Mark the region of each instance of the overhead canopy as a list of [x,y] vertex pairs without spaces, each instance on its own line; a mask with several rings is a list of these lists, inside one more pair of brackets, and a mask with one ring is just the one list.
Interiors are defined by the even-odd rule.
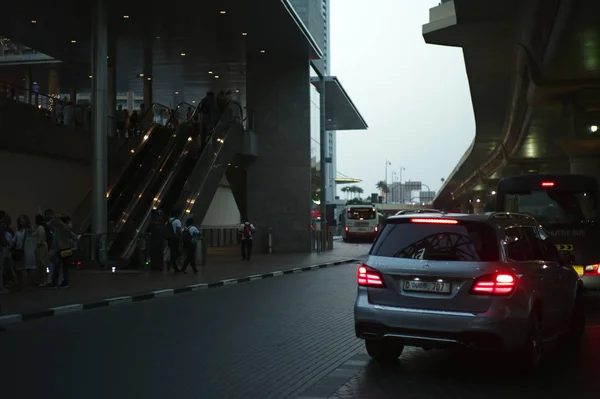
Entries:
[[[327,76],[325,79],[326,130],[336,131],[347,130],[364,130],[368,129],[368,125],[361,115],[336,76]],[[321,93],[320,81],[318,77],[312,77],[311,82]]]

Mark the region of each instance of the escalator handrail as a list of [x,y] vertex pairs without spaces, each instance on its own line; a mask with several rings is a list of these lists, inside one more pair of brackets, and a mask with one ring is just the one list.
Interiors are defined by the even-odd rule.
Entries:
[[188,137],[188,139],[181,153],[177,158],[176,162],[171,168],[167,176],[159,189],[141,221],[135,230],[134,235],[122,253],[120,258],[127,261],[131,256],[137,245],[138,240],[141,234],[145,232],[150,222],[152,210],[157,209],[160,203],[162,203],[170,188],[174,178],[178,175],[181,167],[186,160],[193,142]]
[[[148,142],[151,135],[155,127],[161,127],[162,125],[153,122],[145,133],[141,140],[136,147],[131,149],[136,154],[143,149]],[[167,109],[169,108],[159,103],[153,103],[150,107],[146,108],[144,112],[140,115],[140,120],[136,126],[141,123],[150,110],[160,107]],[[83,221],[79,227],[80,233],[86,232],[90,224],[91,214],[89,214]],[[91,195],[92,190],[90,189],[84,197],[84,199],[78,206],[73,213],[73,215],[77,214],[85,204],[87,200]],[[113,193],[114,189],[120,181],[120,177],[118,177],[109,188],[106,195],[107,202]],[[132,156],[123,170],[123,172],[131,167],[132,163],[136,156]],[[129,145],[130,141],[125,141],[119,148],[119,152]]]
[[[203,151],[201,158],[198,163],[199,165],[204,157],[213,157],[213,158],[208,166],[204,171],[204,177],[199,181],[203,182],[196,188],[187,200],[184,199],[185,205],[178,216],[179,220],[183,220],[184,217],[191,212],[203,187],[207,177],[211,170],[212,170],[220,152],[227,141],[232,124],[229,123],[218,138],[221,142],[221,146],[218,153],[213,153],[209,154],[209,151]],[[179,199],[177,200],[176,205],[177,207],[181,202],[182,196],[188,184],[189,178],[184,185]],[[215,136],[220,135],[216,131]]]
[[[140,235],[144,233],[149,225],[152,212],[162,201],[166,195],[173,179],[176,175],[187,156],[191,140],[188,139],[189,143],[187,144],[166,178],[151,205],[143,218],[126,248],[121,255],[121,259],[127,261],[131,257],[139,239]],[[222,139],[226,140],[230,122],[234,119],[225,113],[219,122],[212,131],[207,141],[212,140],[222,128],[224,132]],[[200,164],[208,152],[204,148],[196,165]],[[187,180],[183,187],[185,188],[187,184]],[[180,220],[185,213],[180,216]]]
[[121,229],[126,223],[131,212],[139,202],[141,195],[146,192],[151,185],[153,180],[160,171],[164,168],[167,161],[174,151],[177,140],[177,133],[176,131],[167,144],[163,149],[158,157],[152,160],[157,162],[148,172],[144,177],[144,181],[140,187],[135,191],[139,194],[132,197],[124,212],[124,215],[119,216],[119,221],[115,227],[115,233],[119,233]]
[[188,108],[190,108],[194,110],[190,116],[190,117],[185,120],[186,122],[190,122],[194,120],[194,117],[197,111],[197,107],[196,106],[186,102],[180,102],[176,107],[174,111],[166,124],[167,126],[172,123],[174,118],[176,118],[179,113],[179,109],[184,106],[188,106]]

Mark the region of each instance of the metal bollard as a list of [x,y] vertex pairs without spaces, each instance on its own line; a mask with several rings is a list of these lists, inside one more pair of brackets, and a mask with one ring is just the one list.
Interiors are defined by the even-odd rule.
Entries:
[[205,238],[203,234],[201,234],[198,239],[197,243],[196,244],[196,263],[201,266],[205,266],[206,264],[206,259],[207,249],[206,242]]
[[272,230],[273,229],[269,228],[268,233],[268,253],[271,254],[272,254]]

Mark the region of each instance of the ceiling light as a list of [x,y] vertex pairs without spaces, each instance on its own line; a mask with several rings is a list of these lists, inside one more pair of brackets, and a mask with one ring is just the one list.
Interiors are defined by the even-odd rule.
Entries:
[[129,19],[129,16],[128,15],[124,15],[123,18],[125,19]]
[[183,56],[186,56],[186,53],[183,52],[179,55]]
[[159,36],[158,36],[155,38],[159,40],[162,38]]
[[242,36],[246,36],[249,34],[246,32],[242,32]]
[[594,133],[598,131],[598,127],[597,125],[594,125],[590,126],[590,130],[593,134]]
[[219,75],[215,75],[214,77],[215,79],[219,79]]
[[221,10],[220,13],[221,14],[226,14],[226,11],[225,10]]
[[180,93],[177,91],[174,93],[177,95]]
[[75,43],[78,41],[75,40],[71,40],[71,43]]
[[213,71],[208,71],[208,74],[213,74]]
[[264,53],[263,54],[267,51],[263,49],[264,50],[260,50],[260,53]]
[[32,25],[33,24],[36,24],[38,22],[35,20],[31,20]]
[[144,77],[144,73],[140,73],[139,72],[138,77]]
[[197,102],[194,100],[192,100],[191,103],[194,104]]
[[236,89],[235,92],[238,93],[241,91],[238,89]]
[[152,77],[148,77],[147,80],[150,81],[152,80]]
[[89,75],[89,78],[92,79],[92,75]]

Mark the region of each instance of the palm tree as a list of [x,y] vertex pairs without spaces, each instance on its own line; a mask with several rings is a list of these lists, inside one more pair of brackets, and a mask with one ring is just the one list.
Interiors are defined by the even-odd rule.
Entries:
[[380,191],[380,195],[385,198],[386,198],[388,193],[389,193],[389,189],[388,185],[384,180],[380,181],[376,184],[376,188]]
[[346,186],[341,188],[341,192],[343,192],[344,193],[346,198],[348,198],[349,191],[350,187]]

